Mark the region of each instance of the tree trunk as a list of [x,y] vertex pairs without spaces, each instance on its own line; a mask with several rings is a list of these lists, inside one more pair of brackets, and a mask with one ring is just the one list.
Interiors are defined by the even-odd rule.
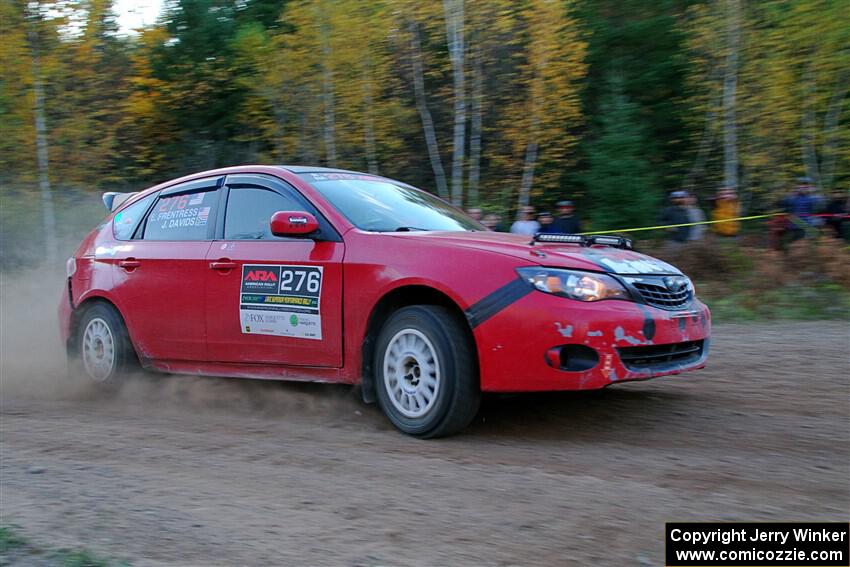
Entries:
[[723,89],[724,131],[724,185],[733,189],[737,189],[739,183],[738,178],[737,121],[736,114],[736,98],[740,41],[740,7],[739,0],[726,0],[727,4],[726,25],[726,37],[727,51]]
[[[693,191],[697,176],[701,175],[704,170],[706,161],[715,141],[717,130],[715,127],[718,107],[722,107],[722,91],[718,90],[717,100],[712,96],[709,102],[705,117],[703,130],[698,148],[693,163],[686,176],[682,188],[688,191]],[[708,84],[714,84],[720,77],[719,67],[709,75]]]
[[371,73],[367,70],[365,79],[363,80],[364,98],[364,139],[367,163],[369,173],[375,175],[379,174],[378,167],[376,145],[374,131],[373,100],[372,96]]
[[824,119],[822,132],[824,141],[821,153],[821,180],[824,190],[829,191],[832,187],[836,160],[838,152],[837,147],[841,110],[844,100],[850,89],[850,72],[845,71],[839,81],[836,89],[832,96]]
[[285,104],[281,101],[272,88],[266,88],[262,91],[272,110],[275,122],[275,134],[274,147],[275,157],[279,163],[287,163],[287,155],[284,138],[286,132],[287,118],[286,108]]
[[[306,111],[301,111],[300,115],[297,139],[298,155],[304,165],[315,163],[317,156],[317,152],[315,146],[315,142],[317,138],[317,134],[311,127],[311,119],[310,114]],[[311,96],[307,89],[302,86],[298,91],[298,95],[301,100],[307,100],[307,97]]]
[[432,118],[426,102],[422,57],[418,26],[412,21],[409,25],[411,36],[411,56],[414,92],[418,112],[420,116],[429,156],[439,197],[448,198],[448,189],[445,175],[439,151]]
[[480,49],[476,49],[473,64],[473,91],[471,101],[470,151],[470,157],[468,187],[467,199],[470,207],[479,207],[480,160],[481,154],[482,118],[483,86],[483,77],[482,58]]
[[53,198],[49,176],[48,141],[45,114],[45,102],[41,75],[39,45],[40,41],[38,31],[36,27],[40,17],[38,11],[40,7],[36,4],[35,8],[36,14],[30,17],[36,20],[30,24],[29,34],[31,45],[31,60],[33,80],[34,102],[34,116],[36,135],[37,161],[45,243],[45,260],[47,265],[50,269],[55,266],[57,261],[57,247],[56,222]]
[[[323,98],[324,127],[323,132],[326,162],[328,167],[336,167],[337,159],[335,140],[335,99],[332,64],[332,53],[329,38],[329,31],[327,23],[321,20],[320,30],[322,50]],[[317,10],[321,10],[321,3],[317,3]],[[319,18],[325,17],[319,12]]]
[[803,76],[803,110],[801,118],[801,124],[800,137],[802,158],[806,173],[814,185],[820,189],[820,178],[817,153],[815,145],[816,120],[812,100],[816,90],[814,74],[810,64]]
[[521,218],[521,211],[522,207],[529,205],[530,199],[530,194],[533,183],[534,172],[535,168],[538,151],[538,145],[536,141],[531,141],[527,144],[525,160],[521,182],[518,201],[517,219]]
[[466,102],[464,58],[465,54],[464,39],[464,0],[444,0],[444,12],[445,16],[448,48],[453,70],[454,102],[454,124],[452,170],[451,198],[452,204],[459,207],[463,205],[463,167],[465,147],[466,119]]

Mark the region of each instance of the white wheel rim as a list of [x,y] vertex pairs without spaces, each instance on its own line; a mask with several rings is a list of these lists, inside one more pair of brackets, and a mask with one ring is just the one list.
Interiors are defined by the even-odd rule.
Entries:
[[99,382],[107,381],[113,370],[115,362],[115,345],[112,332],[108,324],[101,318],[93,318],[87,325],[83,334],[82,355],[85,370],[90,377]]
[[395,334],[389,342],[385,351],[383,366],[384,386],[392,404],[404,417],[415,418],[423,416],[433,407],[439,393],[441,381],[440,366],[434,347],[428,338],[421,332],[415,329],[404,329]]

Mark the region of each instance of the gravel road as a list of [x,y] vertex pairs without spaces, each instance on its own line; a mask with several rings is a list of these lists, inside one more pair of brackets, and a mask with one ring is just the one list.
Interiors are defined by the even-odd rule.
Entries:
[[850,396],[847,322],[716,325],[709,368],[695,373],[615,387],[598,393],[519,396],[486,399],[479,417],[463,435],[436,441],[417,441],[394,432],[375,406],[364,406],[347,387],[167,376],[135,379],[116,395],[105,396],[64,378],[54,362],[46,362],[5,324],[0,412],[0,498],[3,524],[16,524],[23,535],[46,547],[81,547],[138,565],[662,565],[664,521],[847,520],[850,515]]

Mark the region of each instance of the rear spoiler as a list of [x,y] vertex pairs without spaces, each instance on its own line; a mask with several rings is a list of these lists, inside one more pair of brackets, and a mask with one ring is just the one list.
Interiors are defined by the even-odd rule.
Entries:
[[126,193],[114,192],[107,192],[102,195],[102,200],[104,204],[109,211],[114,211],[122,204],[128,200],[128,199],[137,194],[137,192]]

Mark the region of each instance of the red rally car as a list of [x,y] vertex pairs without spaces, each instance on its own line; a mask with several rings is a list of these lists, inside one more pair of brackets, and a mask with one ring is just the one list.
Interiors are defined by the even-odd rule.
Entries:
[[309,380],[360,384],[366,402],[377,400],[393,425],[414,437],[438,437],[461,430],[476,416],[481,393],[600,389],[615,383],[678,373],[704,366],[709,351],[710,313],[696,297],[690,280],[671,265],[632,250],[629,240],[609,236],[539,235],[532,237],[491,232],[442,200],[406,184],[378,176],[333,169],[298,166],[242,166],[194,174],[133,194],[104,194],[110,215],[86,237],[67,266],[67,283],[59,308],[61,333],[73,362],[95,381],[114,385],[133,364],[164,372],[288,380]]

